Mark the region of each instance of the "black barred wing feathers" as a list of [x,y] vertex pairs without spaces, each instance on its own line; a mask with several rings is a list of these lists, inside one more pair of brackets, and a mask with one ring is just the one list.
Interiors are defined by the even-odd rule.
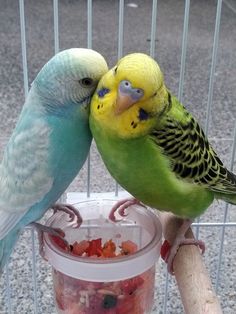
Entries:
[[197,122],[181,104],[184,118],[180,121],[173,119],[173,115],[166,114],[161,125],[152,131],[151,137],[159,147],[161,147],[163,153],[169,158],[172,170],[175,173],[177,177],[197,184],[204,185],[212,191],[225,194],[236,194],[236,176],[225,168],[221,161],[209,143],[203,131]]

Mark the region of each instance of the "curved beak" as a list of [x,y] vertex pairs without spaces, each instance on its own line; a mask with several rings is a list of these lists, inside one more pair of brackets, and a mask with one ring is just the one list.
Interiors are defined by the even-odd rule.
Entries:
[[135,103],[135,101],[131,96],[126,94],[122,94],[121,92],[118,92],[117,101],[116,99],[115,108],[115,114],[118,115],[122,113],[129,108]]

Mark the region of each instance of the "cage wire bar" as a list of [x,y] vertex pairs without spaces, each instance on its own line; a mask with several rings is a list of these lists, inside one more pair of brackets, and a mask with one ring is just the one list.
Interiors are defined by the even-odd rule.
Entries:
[[[183,92],[184,77],[185,71],[186,54],[187,50],[187,40],[188,32],[189,18],[190,4],[190,0],[185,0],[184,20],[183,27],[182,47],[180,73],[179,81],[178,96],[179,101],[182,102]],[[169,274],[166,268],[166,272],[165,291],[165,295],[164,299],[163,310],[164,314],[166,313],[167,309],[168,294],[169,280]]]
[[[25,98],[26,98],[28,94],[29,84],[28,77],[27,56],[26,36],[25,19],[24,0],[19,0],[20,16],[21,41],[22,53],[22,62],[23,68],[24,84]],[[38,313],[38,305],[37,290],[37,286],[36,265],[36,255],[35,240],[34,229],[30,228],[31,237],[32,245],[32,277],[33,285],[34,303],[34,307],[35,313]],[[56,50],[56,45],[55,48]]]
[[156,37],[156,33],[157,15],[157,0],[153,0],[152,9],[151,27],[151,32],[150,49],[150,55],[153,59],[155,56],[155,49]]
[[59,30],[58,13],[58,0],[53,0],[53,11],[54,27],[54,50],[55,54],[59,52]]
[[[227,220],[228,214],[229,205],[227,202],[225,205],[224,213],[223,224],[221,234],[221,239],[220,243],[219,256],[217,268],[216,277],[216,292],[218,292],[219,283],[220,279],[220,272],[222,259],[224,244],[225,229],[225,225]],[[236,123],[235,125],[234,132],[234,136],[232,150],[230,165],[230,171],[233,171],[234,162],[236,150]]]
[[[211,65],[210,71],[208,95],[206,113],[205,133],[208,134],[210,121],[213,95],[214,85],[214,77],[217,61],[217,54],[219,38],[220,25],[222,4],[222,0],[218,0],[216,13]],[[222,257],[224,248],[224,243],[225,229],[228,227],[236,227],[236,222],[227,222],[229,205],[226,203],[224,210],[223,223],[207,223],[198,221],[192,225],[196,228],[196,236],[198,236],[200,227],[217,227],[221,228],[221,241],[218,255],[219,257],[216,275],[216,282],[215,287],[217,292],[219,287]],[[183,24],[183,32],[181,54],[181,60],[179,82],[178,97],[182,102],[185,69],[186,53],[187,49],[188,37],[189,13],[190,9],[190,0],[185,0],[185,4]],[[28,93],[28,85],[27,52],[25,22],[25,17],[24,0],[19,0],[20,23],[22,58],[23,72],[24,92],[25,98]],[[30,229],[32,241],[32,273],[34,300],[34,313],[38,314],[37,281],[37,277],[34,230],[30,227],[26,229]],[[124,12],[125,0],[119,0],[118,35],[118,48],[117,55],[118,59],[122,57],[123,53],[124,18]],[[150,54],[154,59],[155,56],[155,51],[158,8],[158,4],[157,0],[153,0],[152,5],[151,27]],[[59,27],[58,0],[53,0],[54,35],[54,50],[56,54],[59,50]],[[93,4],[92,0],[87,0],[87,47],[92,49],[92,8]],[[8,314],[12,314],[11,303],[11,296],[9,274],[9,269],[7,264],[6,271],[6,299],[8,311]],[[169,279],[168,274],[166,271],[165,289],[165,293],[163,305],[163,313],[167,313],[168,295],[168,287]],[[91,180],[90,167],[90,154],[87,161],[87,198],[90,198],[90,186]],[[232,171],[236,152],[236,123],[235,125],[233,142],[230,165]],[[118,196],[118,185],[116,182],[115,191],[115,195]]]
[[[87,0],[87,48],[92,49],[92,0]],[[87,159],[87,196],[89,199],[90,195],[91,177],[91,153],[89,152]]]
[[[212,102],[213,98],[214,78],[217,60],[217,55],[219,38],[220,22],[221,18],[222,0],[218,0],[217,3],[216,18],[215,23],[215,27],[213,43],[212,54],[212,58],[211,65],[209,83],[208,98],[207,102],[206,119],[204,131],[205,131],[206,137],[207,135],[208,137],[211,114]],[[196,239],[197,237],[198,239],[200,230],[199,225],[198,225],[196,229]],[[197,222],[200,222],[200,216],[197,220]]]
[[[119,0],[119,9],[118,26],[118,45],[117,58],[120,59],[123,55],[123,45],[124,27],[124,0]],[[119,193],[119,185],[116,181],[115,183],[115,196],[117,197]]]
[[189,18],[190,4],[190,0],[186,0],[185,3],[184,21],[183,32],[182,45],[181,64],[179,81],[178,98],[180,102],[182,102],[183,94],[183,87],[185,70],[185,66],[187,47],[187,40],[188,32]]

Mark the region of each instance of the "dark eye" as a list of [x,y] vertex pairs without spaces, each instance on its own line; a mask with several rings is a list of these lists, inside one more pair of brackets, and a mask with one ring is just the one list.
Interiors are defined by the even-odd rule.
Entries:
[[80,85],[83,87],[91,87],[93,85],[94,81],[90,78],[84,78],[80,80],[79,81]]

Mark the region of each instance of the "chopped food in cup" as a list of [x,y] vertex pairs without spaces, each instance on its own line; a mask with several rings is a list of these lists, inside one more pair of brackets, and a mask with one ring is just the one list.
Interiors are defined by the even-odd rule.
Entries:
[[[111,282],[97,282],[87,281],[71,277],[53,269],[53,275],[55,291],[55,298],[59,314],[69,314],[134,314],[142,314],[150,312],[149,304],[152,304],[153,294],[155,265],[152,268],[137,276],[123,280]],[[69,254],[81,257],[111,258],[128,255],[134,253],[139,249],[133,241],[127,240],[122,242],[118,247],[111,239],[103,243],[101,238],[89,240],[75,241],[69,248],[64,245],[64,243],[55,237],[51,238],[53,243],[58,246]]]

